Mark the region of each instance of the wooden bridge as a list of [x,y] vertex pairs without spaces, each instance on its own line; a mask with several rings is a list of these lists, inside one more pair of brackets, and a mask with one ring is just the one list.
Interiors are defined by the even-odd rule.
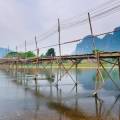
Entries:
[[[23,63],[27,63],[31,62],[35,63],[36,61],[40,63],[46,61],[46,62],[49,61],[47,62],[51,61],[64,60],[76,60],[74,61],[78,60],[93,59],[99,59],[97,58],[102,59],[110,59],[108,58],[115,59],[119,59],[120,57],[120,52],[97,52],[94,54],[95,53],[90,54],[86,54],[74,55],[57,56],[53,57],[52,56],[48,57],[37,57],[25,59],[17,58],[18,57],[10,58],[1,58],[0,61],[1,64],[8,63],[8,64],[13,62],[14,64],[14,62]],[[108,62],[110,63],[109,60]]]
[[[91,35],[92,41],[92,43],[91,43],[93,47],[94,53],[89,54],[71,55],[62,55],[61,52],[61,46],[63,45],[72,43],[80,41],[81,39],[76,40],[72,41],[64,42],[66,43],[61,43],[61,35],[60,22],[58,18],[58,44],[50,46],[46,46],[42,48],[44,49],[45,48],[55,47],[55,46],[59,47],[59,56],[51,57],[39,57],[39,49],[36,38],[35,36],[35,42],[37,53],[37,57],[31,58],[27,58],[27,57],[24,59],[17,57],[17,56],[13,58],[4,58],[0,59],[0,66],[2,69],[6,69],[8,71],[13,71],[17,78],[17,72],[19,72],[21,68],[23,70],[20,72],[24,72],[25,75],[27,73],[26,66],[26,65],[30,64],[34,64],[36,66],[36,70],[39,71],[39,65],[41,65],[45,71],[49,72],[50,76],[50,78],[53,78],[53,68],[54,62],[56,66],[57,64],[57,74],[58,72],[56,86],[60,85],[59,84],[59,81],[66,75],[64,74],[68,74],[75,84],[77,87],[78,83],[77,75],[75,81],[74,79],[69,72],[73,67],[74,66],[76,70],[76,75],[77,73],[78,68],[78,64],[80,64],[82,60],[94,60],[94,61],[96,65],[97,73],[96,78],[97,80],[102,79],[104,82],[104,78],[102,74],[101,69],[103,69],[107,75],[112,81],[118,89],[120,89],[119,85],[116,84],[116,83],[110,74],[113,69],[117,66],[119,73],[119,80],[120,78],[120,51],[112,52],[113,51],[103,52],[97,51],[96,48],[95,44],[94,37],[97,37],[101,35],[109,34],[115,32],[120,32],[120,30],[113,31],[111,32],[103,33],[96,35],[93,34],[93,33],[90,14],[88,12],[88,18]],[[107,63],[111,64],[109,67],[109,72],[105,65],[105,63]],[[69,64],[68,68],[66,68],[64,63],[67,61]],[[61,69],[65,69],[65,72],[62,76],[61,73]],[[35,74],[35,84],[37,84],[37,74]],[[48,69],[48,65],[50,65],[51,68],[50,72]],[[25,43],[25,52],[27,51],[26,46],[26,40]],[[17,53],[17,48],[16,51]],[[91,64],[90,62],[89,64]],[[44,65],[45,63],[46,65]]]
[[[76,55],[59,56],[51,57],[39,57],[24,59],[16,58],[18,57],[12,58],[4,58],[0,59],[0,64],[1,68],[8,69],[6,70],[14,71],[16,74],[22,68],[24,73],[26,74],[26,65],[31,64],[35,65],[36,67],[34,69],[36,68],[38,72],[39,70],[39,65],[41,65],[45,71],[49,71],[48,70],[47,64],[48,65],[52,66],[51,67],[51,71],[49,72],[51,79],[53,76],[52,69],[54,69],[53,67],[54,63],[55,63],[59,71],[59,77],[56,84],[57,86],[59,85],[59,81],[65,76],[65,74],[68,74],[75,84],[76,86],[78,83],[77,77],[76,80],[73,79],[69,72],[72,69],[73,65],[76,69],[76,71],[77,73],[78,65],[82,63],[80,62],[83,60],[94,60],[96,65],[97,73],[97,79],[102,79],[104,82],[104,78],[101,72],[101,70],[102,68],[109,77],[115,85],[116,87],[120,89],[120,88],[115,82],[112,77],[110,73],[114,68],[115,67],[117,66],[119,71],[119,78],[120,76],[120,52],[97,52],[95,53],[90,54]],[[111,67],[109,71],[107,69],[105,65],[105,63],[107,63],[111,64],[110,67]],[[68,67],[68,68],[65,67],[64,62],[66,62],[66,61],[71,64]],[[60,70],[63,69],[65,70],[65,72],[64,75],[61,75]],[[38,80],[36,77],[35,80]],[[45,64],[46,64],[46,65],[42,65]],[[90,62],[89,64],[91,64]]]

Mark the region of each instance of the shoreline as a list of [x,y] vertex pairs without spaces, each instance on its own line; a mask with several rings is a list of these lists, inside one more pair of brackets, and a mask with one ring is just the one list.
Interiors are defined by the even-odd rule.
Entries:
[[[54,66],[47,65],[49,66],[45,65],[44,67],[42,66],[29,66],[31,65],[27,66],[28,65],[24,66],[17,66],[18,69],[45,69],[43,68],[50,69],[58,69],[59,67],[59,65],[52,65]],[[95,65],[89,65],[91,66],[85,65],[79,65],[78,64],[77,69],[97,69],[97,66]],[[75,67],[76,69],[75,64],[72,68],[71,65],[64,65],[64,67],[69,69],[71,66],[71,69],[75,69]],[[104,67],[108,69],[112,68],[112,66],[104,65]],[[15,69],[16,66],[12,67],[9,69]],[[118,69],[118,66],[115,66],[114,69]],[[103,69],[101,66],[98,68]],[[63,66],[60,67],[63,68]]]

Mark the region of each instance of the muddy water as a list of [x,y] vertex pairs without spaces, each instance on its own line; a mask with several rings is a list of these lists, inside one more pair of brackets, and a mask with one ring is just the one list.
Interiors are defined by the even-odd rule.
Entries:
[[53,120],[51,119],[59,120],[59,112],[58,114],[56,110],[50,108],[49,105],[49,100],[44,97],[36,97],[34,91],[29,91],[31,90],[27,89],[23,86],[19,85],[15,83],[14,78],[10,77],[7,73],[0,71],[0,120]]
[[[119,90],[120,82],[117,71],[115,69],[111,75],[115,81],[110,80],[108,76],[102,71],[104,79],[96,81],[96,69],[79,69],[76,74],[74,69],[70,71],[70,75],[66,74],[64,70],[61,71],[61,80],[60,77],[60,73],[59,75],[56,69],[52,71],[52,80],[51,77],[51,72],[40,71],[37,77],[37,84],[35,84],[33,72],[25,75],[18,72],[17,76],[13,73],[8,73],[4,71],[0,71],[0,120],[120,120],[120,94]],[[57,80],[59,80],[59,85],[60,86],[56,87]],[[78,85],[76,86],[74,85],[77,80]],[[98,95],[92,95],[97,91]]]

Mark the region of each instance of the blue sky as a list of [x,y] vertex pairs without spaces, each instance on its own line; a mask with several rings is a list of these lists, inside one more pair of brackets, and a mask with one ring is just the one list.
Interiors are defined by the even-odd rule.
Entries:
[[[86,13],[89,9],[94,8],[110,0],[58,0],[0,0],[0,46],[2,47],[6,47],[9,45],[11,49],[15,49],[16,45],[18,46],[18,50],[23,50],[24,48],[24,41],[26,40],[28,44],[28,50],[32,50],[35,49],[34,36],[37,35],[37,38],[39,42],[39,47],[41,47],[52,44],[57,43],[58,36],[56,34],[54,37],[46,39],[46,40],[41,42],[40,39],[40,35],[48,30],[57,23],[57,21],[58,17],[59,17],[61,21],[72,18],[75,16],[77,16],[74,18],[78,19],[81,14],[86,11]],[[95,21],[93,24],[94,30],[96,33],[108,31],[112,30],[114,27],[119,26],[120,16],[118,13],[101,20]],[[81,38],[85,35],[89,34],[89,28],[88,24],[84,26],[77,26],[76,28],[65,30],[61,32],[61,36],[62,42],[71,40],[76,39]],[[63,47],[65,54],[68,54],[68,51],[72,52],[74,50],[74,46],[69,45],[67,46],[63,46]]]

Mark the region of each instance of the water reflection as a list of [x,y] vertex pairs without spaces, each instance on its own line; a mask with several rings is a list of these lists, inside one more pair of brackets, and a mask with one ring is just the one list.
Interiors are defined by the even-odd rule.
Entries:
[[85,106],[80,107],[80,105],[79,101],[82,101],[77,98],[79,97],[75,97],[75,107],[71,106],[70,107],[67,103],[66,105],[65,102],[63,98],[59,98],[59,102],[57,101],[58,102],[53,102],[53,101],[48,104],[50,108],[57,110],[57,111],[63,115],[65,115],[71,119],[72,120],[77,120],[81,119],[90,120],[110,120],[112,118],[114,120],[115,120],[119,119],[120,113],[116,116],[113,115],[112,110],[114,109],[115,105],[120,106],[120,103],[118,102],[120,97],[120,95],[117,96],[113,102],[109,107],[110,108],[106,109],[106,105],[104,103],[105,101],[99,97],[98,96],[96,93],[94,96],[89,99],[94,99],[95,102],[92,103],[94,107],[95,104],[95,110],[94,108],[95,112],[94,115],[91,116],[91,115],[87,113],[89,111],[85,111],[84,112],[83,107],[87,107]]
[[[35,103],[36,103],[35,108],[35,115],[34,119],[38,119],[39,117],[40,103],[40,99],[37,98],[39,98],[46,99],[47,103],[46,104],[48,108],[57,112],[57,117],[61,120],[67,119],[74,120],[119,120],[120,112],[120,104],[119,97],[120,99],[119,91],[114,84],[105,73],[102,69],[101,72],[103,76],[105,81],[102,80],[101,77],[97,75],[97,73],[95,69],[88,70],[88,69],[85,70],[77,69],[77,71],[74,69],[70,71],[70,73],[72,77],[76,82],[74,83],[70,76],[63,70],[61,72],[61,76],[65,76],[60,78],[62,79],[60,80],[59,81],[60,76],[58,76],[58,74],[59,70],[55,69],[51,71],[53,72],[48,72],[40,71],[38,74],[28,71],[29,74],[25,74],[17,73],[17,78],[14,74],[15,78],[13,78],[18,80],[14,83],[16,83],[25,87],[25,91],[29,91],[35,95],[37,97]],[[120,82],[117,75],[118,75],[117,69],[115,69],[111,74],[117,84],[120,85]],[[57,87],[56,85],[57,81],[59,85]]]

